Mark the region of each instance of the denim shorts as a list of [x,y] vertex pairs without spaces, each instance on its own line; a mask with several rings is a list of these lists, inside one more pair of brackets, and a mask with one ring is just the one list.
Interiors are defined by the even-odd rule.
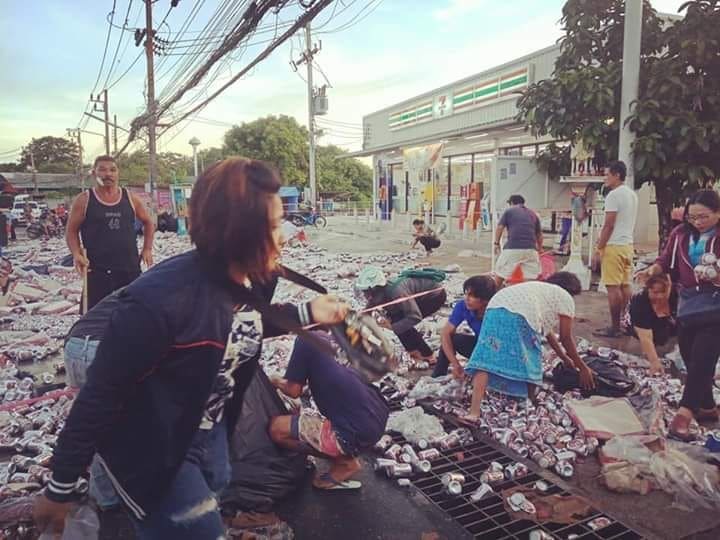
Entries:
[[[88,368],[93,361],[100,342],[89,337],[83,338],[72,337],[66,341],[64,349],[64,360],[66,368],[66,379],[68,386],[78,388],[84,385],[87,379],[86,374]],[[90,467],[90,495],[102,509],[107,508],[120,504],[120,500],[104,468],[95,456]]]

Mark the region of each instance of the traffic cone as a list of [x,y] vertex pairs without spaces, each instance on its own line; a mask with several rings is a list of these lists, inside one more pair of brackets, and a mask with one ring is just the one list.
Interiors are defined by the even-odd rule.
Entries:
[[522,269],[522,265],[518,264],[513,271],[507,282],[510,285],[521,283],[525,282],[524,275]]

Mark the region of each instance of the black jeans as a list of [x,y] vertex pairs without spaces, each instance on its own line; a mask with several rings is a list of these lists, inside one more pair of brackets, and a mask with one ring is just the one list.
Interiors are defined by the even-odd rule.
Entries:
[[680,328],[678,339],[681,355],[687,367],[687,379],[680,405],[689,409],[695,413],[700,409],[712,409],[716,406],[713,396],[713,386],[716,364],[720,355],[720,327],[712,325],[698,328]]
[[425,236],[419,237],[419,241],[423,246],[427,252],[440,246],[442,242],[438,239],[433,237]]
[[[456,333],[452,335],[452,340],[453,346],[456,352],[467,358],[469,358],[473,351],[478,337],[477,335],[459,334]],[[432,377],[440,377],[448,374],[449,361],[441,345],[437,363],[432,374]]]
[[[398,338],[406,350],[410,352],[417,351],[423,356],[428,356],[432,355],[432,350],[418,331],[413,327],[408,330],[400,334],[396,334]],[[446,290],[439,288],[437,293],[431,294],[417,298],[416,302],[423,318],[427,317],[438,311],[445,303],[447,297]],[[395,322],[400,321],[403,315],[400,310],[395,314],[391,315],[391,322]]]
[[94,306],[107,296],[117,290],[129,284],[137,278],[141,272],[139,266],[136,270],[110,270],[90,269],[88,272],[87,284],[88,290],[88,310]]

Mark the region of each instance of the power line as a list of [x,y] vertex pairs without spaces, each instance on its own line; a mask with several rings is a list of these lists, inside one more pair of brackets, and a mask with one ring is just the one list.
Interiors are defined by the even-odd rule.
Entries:
[[[317,32],[317,34],[330,34],[340,32],[353,26],[366,18],[378,8],[382,0],[372,0],[366,4],[351,20],[336,28],[322,32]],[[366,14],[362,15],[364,11],[368,10]]]
[[[121,45],[125,36],[124,32],[121,32],[116,46],[114,55],[112,60],[104,83],[102,88],[106,89],[109,81],[116,67],[116,62]],[[123,30],[127,28],[129,21],[130,12],[132,8],[133,0],[129,0],[124,22],[122,28]]]

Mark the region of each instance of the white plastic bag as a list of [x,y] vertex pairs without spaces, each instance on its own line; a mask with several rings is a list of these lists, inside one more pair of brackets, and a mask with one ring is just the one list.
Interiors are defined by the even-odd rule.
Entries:
[[[98,540],[100,525],[98,516],[94,509],[87,504],[83,504],[76,507],[67,514],[62,535],[60,540]],[[56,540],[55,534],[50,532],[43,532],[38,540]]]

